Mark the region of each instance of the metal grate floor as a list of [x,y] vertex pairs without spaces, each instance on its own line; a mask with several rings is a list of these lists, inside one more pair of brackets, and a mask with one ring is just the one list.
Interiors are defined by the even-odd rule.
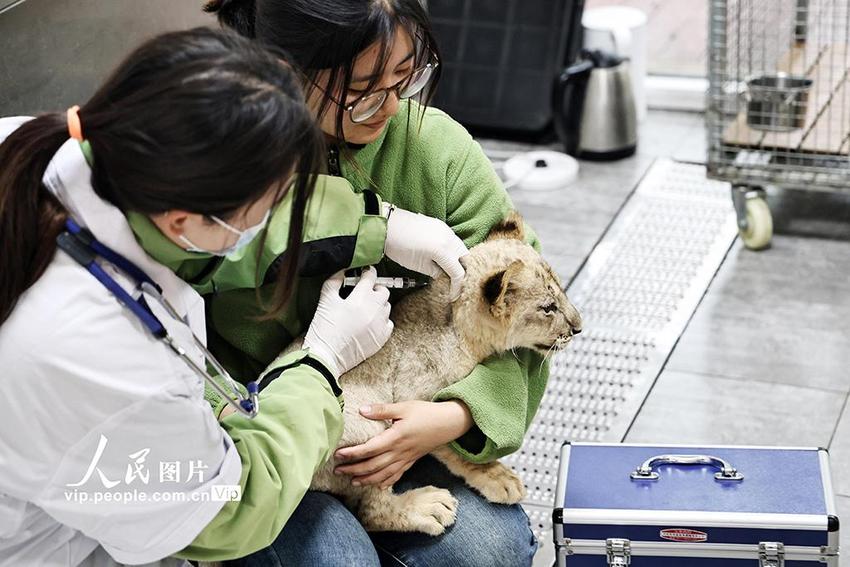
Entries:
[[524,478],[529,493],[524,505],[541,545],[534,564],[549,567],[554,563],[551,523],[559,450],[564,440],[621,442],[738,232],[728,184],[706,179],[705,167],[659,159],[654,163],[567,290],[571,299],[583,314],[585,331],[575,339],[568,349],[552,358],[549,383],[538,414],[520,451],[503,460]]

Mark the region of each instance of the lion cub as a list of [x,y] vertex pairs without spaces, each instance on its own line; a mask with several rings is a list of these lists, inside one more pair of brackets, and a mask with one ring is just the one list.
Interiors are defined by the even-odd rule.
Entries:
[[[363,443],[389,427],[390,423],[369,420],[359,415],[358,408],[367,404],[431,399],[441,389],[468,376],[476,365],[491,355],[519,347],[533,349],[544,355],[564,347],[581,329],[581,317],[562,290],[559,279],[533,248],[523,242],[522,219],[515,213],[492,230],[486,241],[472,248],[462,260],[466,273],[462,294],[455,302],[449,302],[449,279],[444,275],[435,279],[430,287],[405,297],[394,306],[391,317],[395,325],[391,338],[379,352],[342,376],[339,382],[345,394],[344,428],[339,447]],[[438,535],[454,522],[457,503],[449,491],[431,486],[422,487],[399,494],[373,486],[352,487],[349,477],[334,476],[332,459],[316,472],[310,488],[340,495],[369,531],[416,531]],[[521,479],[502,463],[471,464],[447,447],[442,447],[433,453],[447,468],[490,501],[511,504],[519,502],[525,493]]]

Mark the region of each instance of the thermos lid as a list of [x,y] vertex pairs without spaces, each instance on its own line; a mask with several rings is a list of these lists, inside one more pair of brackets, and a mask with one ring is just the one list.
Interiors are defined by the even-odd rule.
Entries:
[[502,168],[506,179],[506,186],[516,186],[521,189],[528,190],[550,190],[563,188],[572,183],[577,178],[579,169],[578,161],[564,153],[548,150],[541,150],[519,154],[507,160]]

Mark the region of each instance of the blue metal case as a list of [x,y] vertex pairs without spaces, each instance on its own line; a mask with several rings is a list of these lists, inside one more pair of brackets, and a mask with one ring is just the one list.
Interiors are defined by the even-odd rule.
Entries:
[[562,447],[553,522],[558,567],[585,567],[609,565],[644,567],[737,566],[803,567],[819,563],[837,567],[839,531],[826,450],[811,448],[743,447],[568,443]]

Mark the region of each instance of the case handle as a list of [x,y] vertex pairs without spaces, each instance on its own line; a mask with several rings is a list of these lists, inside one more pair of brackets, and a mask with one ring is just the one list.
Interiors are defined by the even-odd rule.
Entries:
[[659,479],[659,474],[652,469],[664,465],[711,465],[721,470],[715,474],[715,479],[719,481],[741,481],[744,477],[727,461],[718,457],[707,455],[675,455],[670,454],[655,456],[647,460],[630,474],[631,480],[646,481],[655,481]]

